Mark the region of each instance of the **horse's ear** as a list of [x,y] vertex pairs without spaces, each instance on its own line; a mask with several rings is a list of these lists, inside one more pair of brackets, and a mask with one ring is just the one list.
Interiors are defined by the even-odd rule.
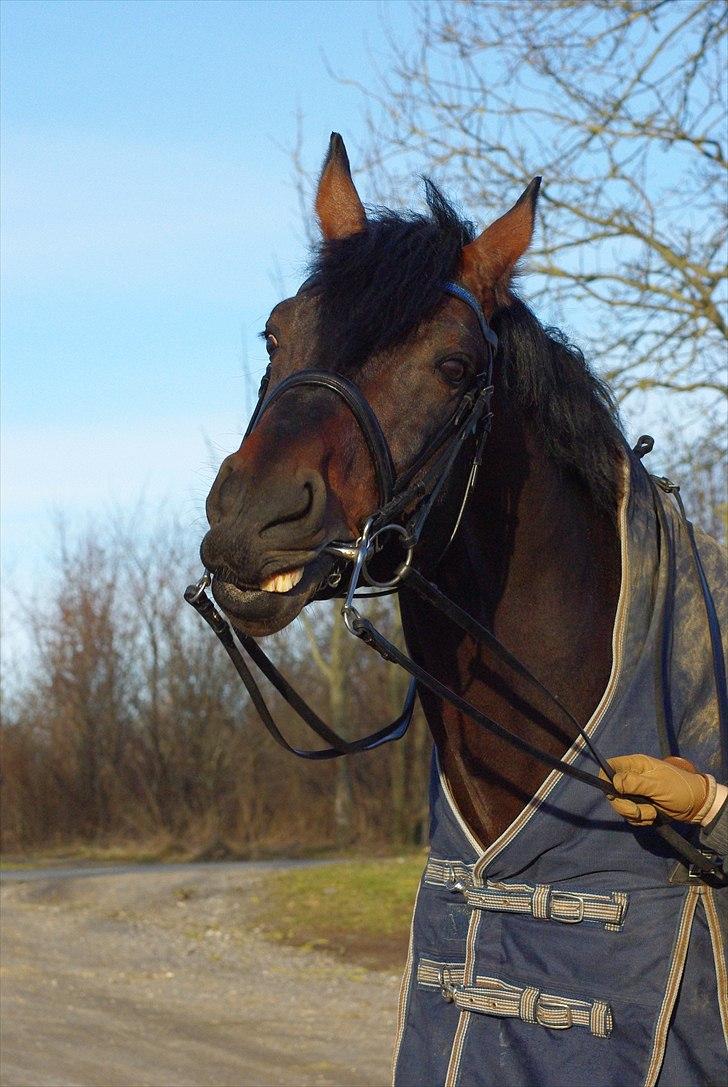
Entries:
[[351,177],[349,161],[344,143],[339,133],[331,133],[329,147],[320,178],[315,203],[315,207],[325,240],[343,238],[363,230],[366,222],[365,211]]
[[464,247],[461,259],[461,276],[466,285],[490,308],[496,303],[502,304],[506,301],[509,282],[517,263],[526,251],[532,239],[535,220],[535,211],[542,177],[535,177],[512,208],[488,227],[480,236]]

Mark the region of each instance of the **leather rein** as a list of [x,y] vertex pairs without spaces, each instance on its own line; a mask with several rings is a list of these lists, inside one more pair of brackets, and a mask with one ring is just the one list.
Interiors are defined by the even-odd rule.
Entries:
[[[476,298],[459,283],[447,282],[441,289],[466,303],[477,318],[488,356],[484,370],[474,378],[450,418],[428,441],[410,466],[397,478],[388,442],[375,413],[356,385],[340,374],[310,369],[291,374],[268,393],[269,367],[263,379],[257,404],[245,435],[250,434],[266,410],[293,388],[320,388],[336,394],[351,412],[364,437],[376,475],[381,505],[367,520],[356,542],[331,542],[323,550],[335,559],[334,569],[312,599],[344,596],[342,615],[349,631],[384,658],[404,669],[412,677],[401,714],[390,723],[357,741],[347,741],[325,723],[283,676],[252,637],[236,630],[237,646],[231,628],[205,591],[212,582],[207,570],[197,584],[188,586],[184,595],[222,642],[262,721],[274,740],[289,753],[308,760],[324,760],[371,750],[403,737],[412,721],[418,684],[424,687],[499,737],[537,760],[610,796],[615,792],[608,782],[544,751],[487,716],[412,660],[361,615],[354,602],[362,596],[390,594],[405,586],[484,646],[572,726],[610,781],[615,772],[568,709],[489,630],[448,598],[413,566],[414,553],[429,516],[467,442],[473,438],[475,445],[471,466],[454,525],[438,563],[454,538],[475,484],[491,424],[492,376],[497,339]],[[241,649],[307,726],[328,746],[317,749],[301,749],[291,744],[280,731]],[[694,847],[659,814],[653,829],[684,862],[693,876],[723,886],[728,880],[719,863]],[[405,556],[387,581],[378,580],[368,566],[392,535]],[[703,573],[700,580],[710,619],[712,599]],[[694,538],[690,532],[697,567],[703,572]]]

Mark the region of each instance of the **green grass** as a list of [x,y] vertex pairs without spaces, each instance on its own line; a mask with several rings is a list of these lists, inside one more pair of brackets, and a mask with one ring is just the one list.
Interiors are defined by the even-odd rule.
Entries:
[[265,882],[265,894],[256,896],[253,903],[257,911],[256,924],[268,938],[308,949],[320,949],[353,963],[369,968],[399,971],[405,961],[412,911],[417,887],[425,862],[424,852],[420,851],[415,855],[366,861],[354,859],[323,867],[309,868],[271,875]]

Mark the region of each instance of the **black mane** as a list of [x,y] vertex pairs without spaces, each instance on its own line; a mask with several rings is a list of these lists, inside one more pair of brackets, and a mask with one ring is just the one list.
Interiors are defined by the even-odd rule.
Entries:
[[[461,250],[475,236],[472,224],[461,219],[432,182],[426,179],[426,198],[430,214],[398,213],[382,208],[369,215],[365,231],[346,238],[322,243],[311,266],[312,287],[320,294],[320,327],[321,363],[337,370],[354,369],[372,355],[402,343],[436,312],[443,300],[442,283],[456,278]],[[553,461],[585,482],[598,505],[614,510],[616,494],[616,465],[623,440],[618,425],[615,403],[606,385],[591,372],[581,351],[556,328],[543,326],[523,302],[513,297],[495,312],[490,322],[500,341],[495,361],[496,385],[507,394],[509,403],[536,426]]]
[[616,467],[625,442],[618,424],[617,408],[609,387],[591,371],[582,352],[558,328],[542,326],[527,305],[516,297],[493,314],[491,324],[500,341],[494,362],[496,391],[495,411],[499,389],[503,390],[509,402],[535,425],[552,460],[582,480],[599,506],[614,512],[618,490]]

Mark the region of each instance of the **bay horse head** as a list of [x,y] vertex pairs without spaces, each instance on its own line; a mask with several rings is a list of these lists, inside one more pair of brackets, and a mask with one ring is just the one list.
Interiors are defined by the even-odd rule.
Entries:
[[[237,629],[253,636],[268,635],[288,625],[326,585],[336,564],[328,548],[332,541],[356,541],[368,519],[398,483],[425,475],[442,433],[457,416],[459,406],[493,358],[485,321],[507,298],[511,274],[531,241],[540,177],[531,182],[513,207],[479,235],[458,217],[433,185],[426,183],[430,215],[379,213],[368,217],[353,183],[342,137],[333,133],[314,204],[323,237],[309,276],[296,295],[275,305],[262,333],[270,360],[262,401],[240,448],[223,461],[207,500],[208,531],[201,546],[202,561],[212,576],[214,598]],[[448,485],[440,502],[448,507]]]

